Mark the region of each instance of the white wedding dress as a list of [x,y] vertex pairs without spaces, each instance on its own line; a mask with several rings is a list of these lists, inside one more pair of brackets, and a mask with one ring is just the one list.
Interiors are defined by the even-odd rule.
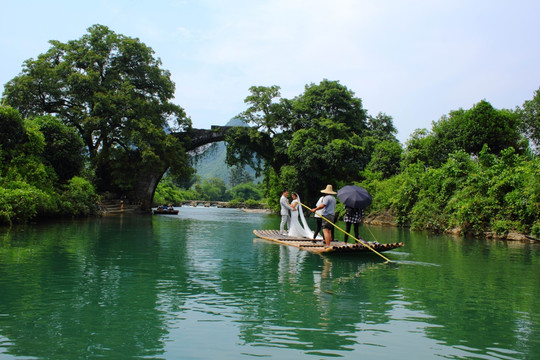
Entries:
[[296,211],[291,211],[291,219],[289,231],[287,236],[301,238],[306,238],[313,239],[313,232],[309,227],[305,219],[299,197],[291,202],[291,206],[296,205],[295,207]]

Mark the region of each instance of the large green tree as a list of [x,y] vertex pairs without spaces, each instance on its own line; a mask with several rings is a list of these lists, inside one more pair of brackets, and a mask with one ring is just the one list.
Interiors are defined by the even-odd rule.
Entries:
[[407,142],[407,148],[404,157],[407,163],[413,163],[420,160],[429,166],[438,167],[445,163],[451,154],[457,151],[464,151],[471,155],[477,156],[486,144],[492,154],[498,154],[507,147],[512,147],[521,153],[526,146],[523,138],[520,133],[520,119],[518,113],[504,109],[500,110],[494,108],[489,102],[483,100],[467,110],[461,109],[452,111],[447,115],[442,116],[438,121],[434,122],[431,131],[416,131]]
[[302,94],[292,99],[282,99],[278,87],[251,87],[249,96],[245,100],[249,108],[238,116],[250,124],[252,128],[237,128],[230,132],[227,141],[229,142],[227,160],[229,164],[248,164],[265,172],[265,186],[269,204],[273,206],[283,186],[301,192],[303,201],[314,201],[322,189],[329,183],[336,186],[361,180],[359,174],[371,160],[371,153],[378,141],[396,139],[391,117],[381,114],[374,118],[369,118],[362,106],[362,101],[349,89],[336,81],[324,80],[317,84],[312,83],[306,86]]
[[189,162],[183,146],[174,136],[169,134],[169,127],[179,130],[191,127],[191,122],[181,107],[170,102],[173,97],[175,87],[169,72],[160,68],[162,62],[155,58],[153,50],[137,39],[117,34],[105,26],[95,24],[80,39],[66,42],[50,41],[51,47],[47,52],[25,62],[21,73],[6,84],[2,102],[18,109],[24,117],[50,114],[56,116],[65,123],[77,129],[87,148],[91,162],[96,172],[96,181],[100,190],[128,190],[134,186],[134,180],[156,168],[165,169],[172,165],[172,171],[189,173]]
[[228,145],[226,162],[230,165],[250,165],[259,173],[266,167],[272,167],[276,173],[288,160],[285,152],[280,144],[290,139],[290,130],[288,124],[289,116],[285,114],[289,106],[288,100],[282,99],[278,86],[253,86],[249,89],[250,95],[243,101],[250,106],[243,112],[237,116],[250,126],[233,128],[227,134],[226,138]]

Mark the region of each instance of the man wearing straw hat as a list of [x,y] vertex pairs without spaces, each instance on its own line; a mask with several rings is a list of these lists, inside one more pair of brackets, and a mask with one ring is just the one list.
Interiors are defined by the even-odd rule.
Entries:
[[323,220],[322,226],[323,230],[324,238],[326,245],[329,246],[332,240],[333,236],[333,224],[335,221],[335,212],[336,200],[334,196],[337,192],[333,191],[332,185],[329,184],[325,189],[321,190],[321,193],[326,194],[323,199],[321,204],[315,208],[310,210],[313,213],[318,210],[323,209],[322,213],[321,213]]

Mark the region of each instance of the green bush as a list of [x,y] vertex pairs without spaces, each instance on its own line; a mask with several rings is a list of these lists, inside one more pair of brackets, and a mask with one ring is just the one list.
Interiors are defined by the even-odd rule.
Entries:
[[233,199],[227,203],[227,207],[230,208],[236,208],[240,207],[241,203],[242,202],[238,199]]
[[262,191],[258,186],[252,183],[244,183],[236,186],[229,190],[230,196],[233,199],[246,199],[261,200],[263,196]]
[[503,150],[499,157],[489,153],[486,147],[476,158],[462,152],[455,152],[440,168],[425,168],[422,162],[406,166],[401,173],[387,180],[382,180],[372,177],[364,186],[372,194],[374,201],[369,210],[379,212],[390,210],[396,215],[396,220],[399,225],[409,225],[414,229],[425,229],[433,231],[444,231],[453,228],[458,228],[465,232],[480,234],[486,231],[495,231],[503,235],[510,231],[531,232],[538,231],[537,223],[540,216],[540,161],[536,158],[529,158],[516,154],[512,148]]
[[512,231],[516,231],[520,232],[524,230],[522,225],[517,221],[515,221],[504,219],[493,219],[491,222],[491,229],[499,235],[506,235],[510,232]]
[[86,179],[79,177],[73,177],[65,187],[65,191],[59,195],[59,210],[62,215],[80,216],[84,216],[96,213],[96,203],[98,198],[93,185]]
[[169,179],[165,179],[158,184],[153,200],[154,204],[167,204],[171,203],[177,205],[182,203],[187,200],[201,200],[198,193],[194,190],[185,190],[180,188],[175,185]]
[[261,208],[262,206],[260,202],[256,200],[250,199],[249,199],[245,201],[244,204],[245,207],[251,209],[257,208]]
[[450,217],[450,226],[461,228],[462,232],[475,234],[479,235],[484,231],[489,229],[491,218],[497,214],[497,206],[493,200],[480,194],[476,194],[472,196],[459,196],[452,200],[448,208],[451,212]]
[[20,222],[25,222],[34,218],[40,213],[50,213],[54,208],[53,203],[50,195],[30,185],[20,182],[11,182],[10,188],[0,187],[0,223],[9,224]]
[[540,221],[536,221],[533,225],[531,229],[531,235],[539,239],[540,239]]
[[432,197],[424,197],[420,196],[420,200],[416,202],[416,203],[411,210],[410,214],[410,219],[411,229],[428,230],[435,232],[443,232],[448,226],[448,217],[441,211],[439,203],[435,202]]
[[411,220],[410,215],[413,207],[417,201],[421,188],[421,181],[425,175],[424,164],[419,162],[406,168],[402,173],[391,179],[391,183],[394,187],[389,195],[390,196],[389,201],[390,209],[394,211],[396,215],[396,220],[399,225],[409,225]]

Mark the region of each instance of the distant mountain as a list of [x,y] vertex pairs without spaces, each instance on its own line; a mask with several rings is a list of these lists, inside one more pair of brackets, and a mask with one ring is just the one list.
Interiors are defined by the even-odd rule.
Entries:
[[249,125],[241,119],[239,118],[233,118],[224,126],[243,126],[247,127]]
[[[202,179],[217,178],[222,178],[229,187],[230,168],[225,164],[226,156],[226,147],[225,142],[219,142],[209,146],[209,147],[200,154],[196,156],[196,162],[194,165],[196,172]],[[243,120],[237,118],[233,118],[224,126],[248,126]],[[255,171],[249,166],[245,168],[252,177],[255,178]],[[260,178],[255,180],[256,181],[260,180]]]

